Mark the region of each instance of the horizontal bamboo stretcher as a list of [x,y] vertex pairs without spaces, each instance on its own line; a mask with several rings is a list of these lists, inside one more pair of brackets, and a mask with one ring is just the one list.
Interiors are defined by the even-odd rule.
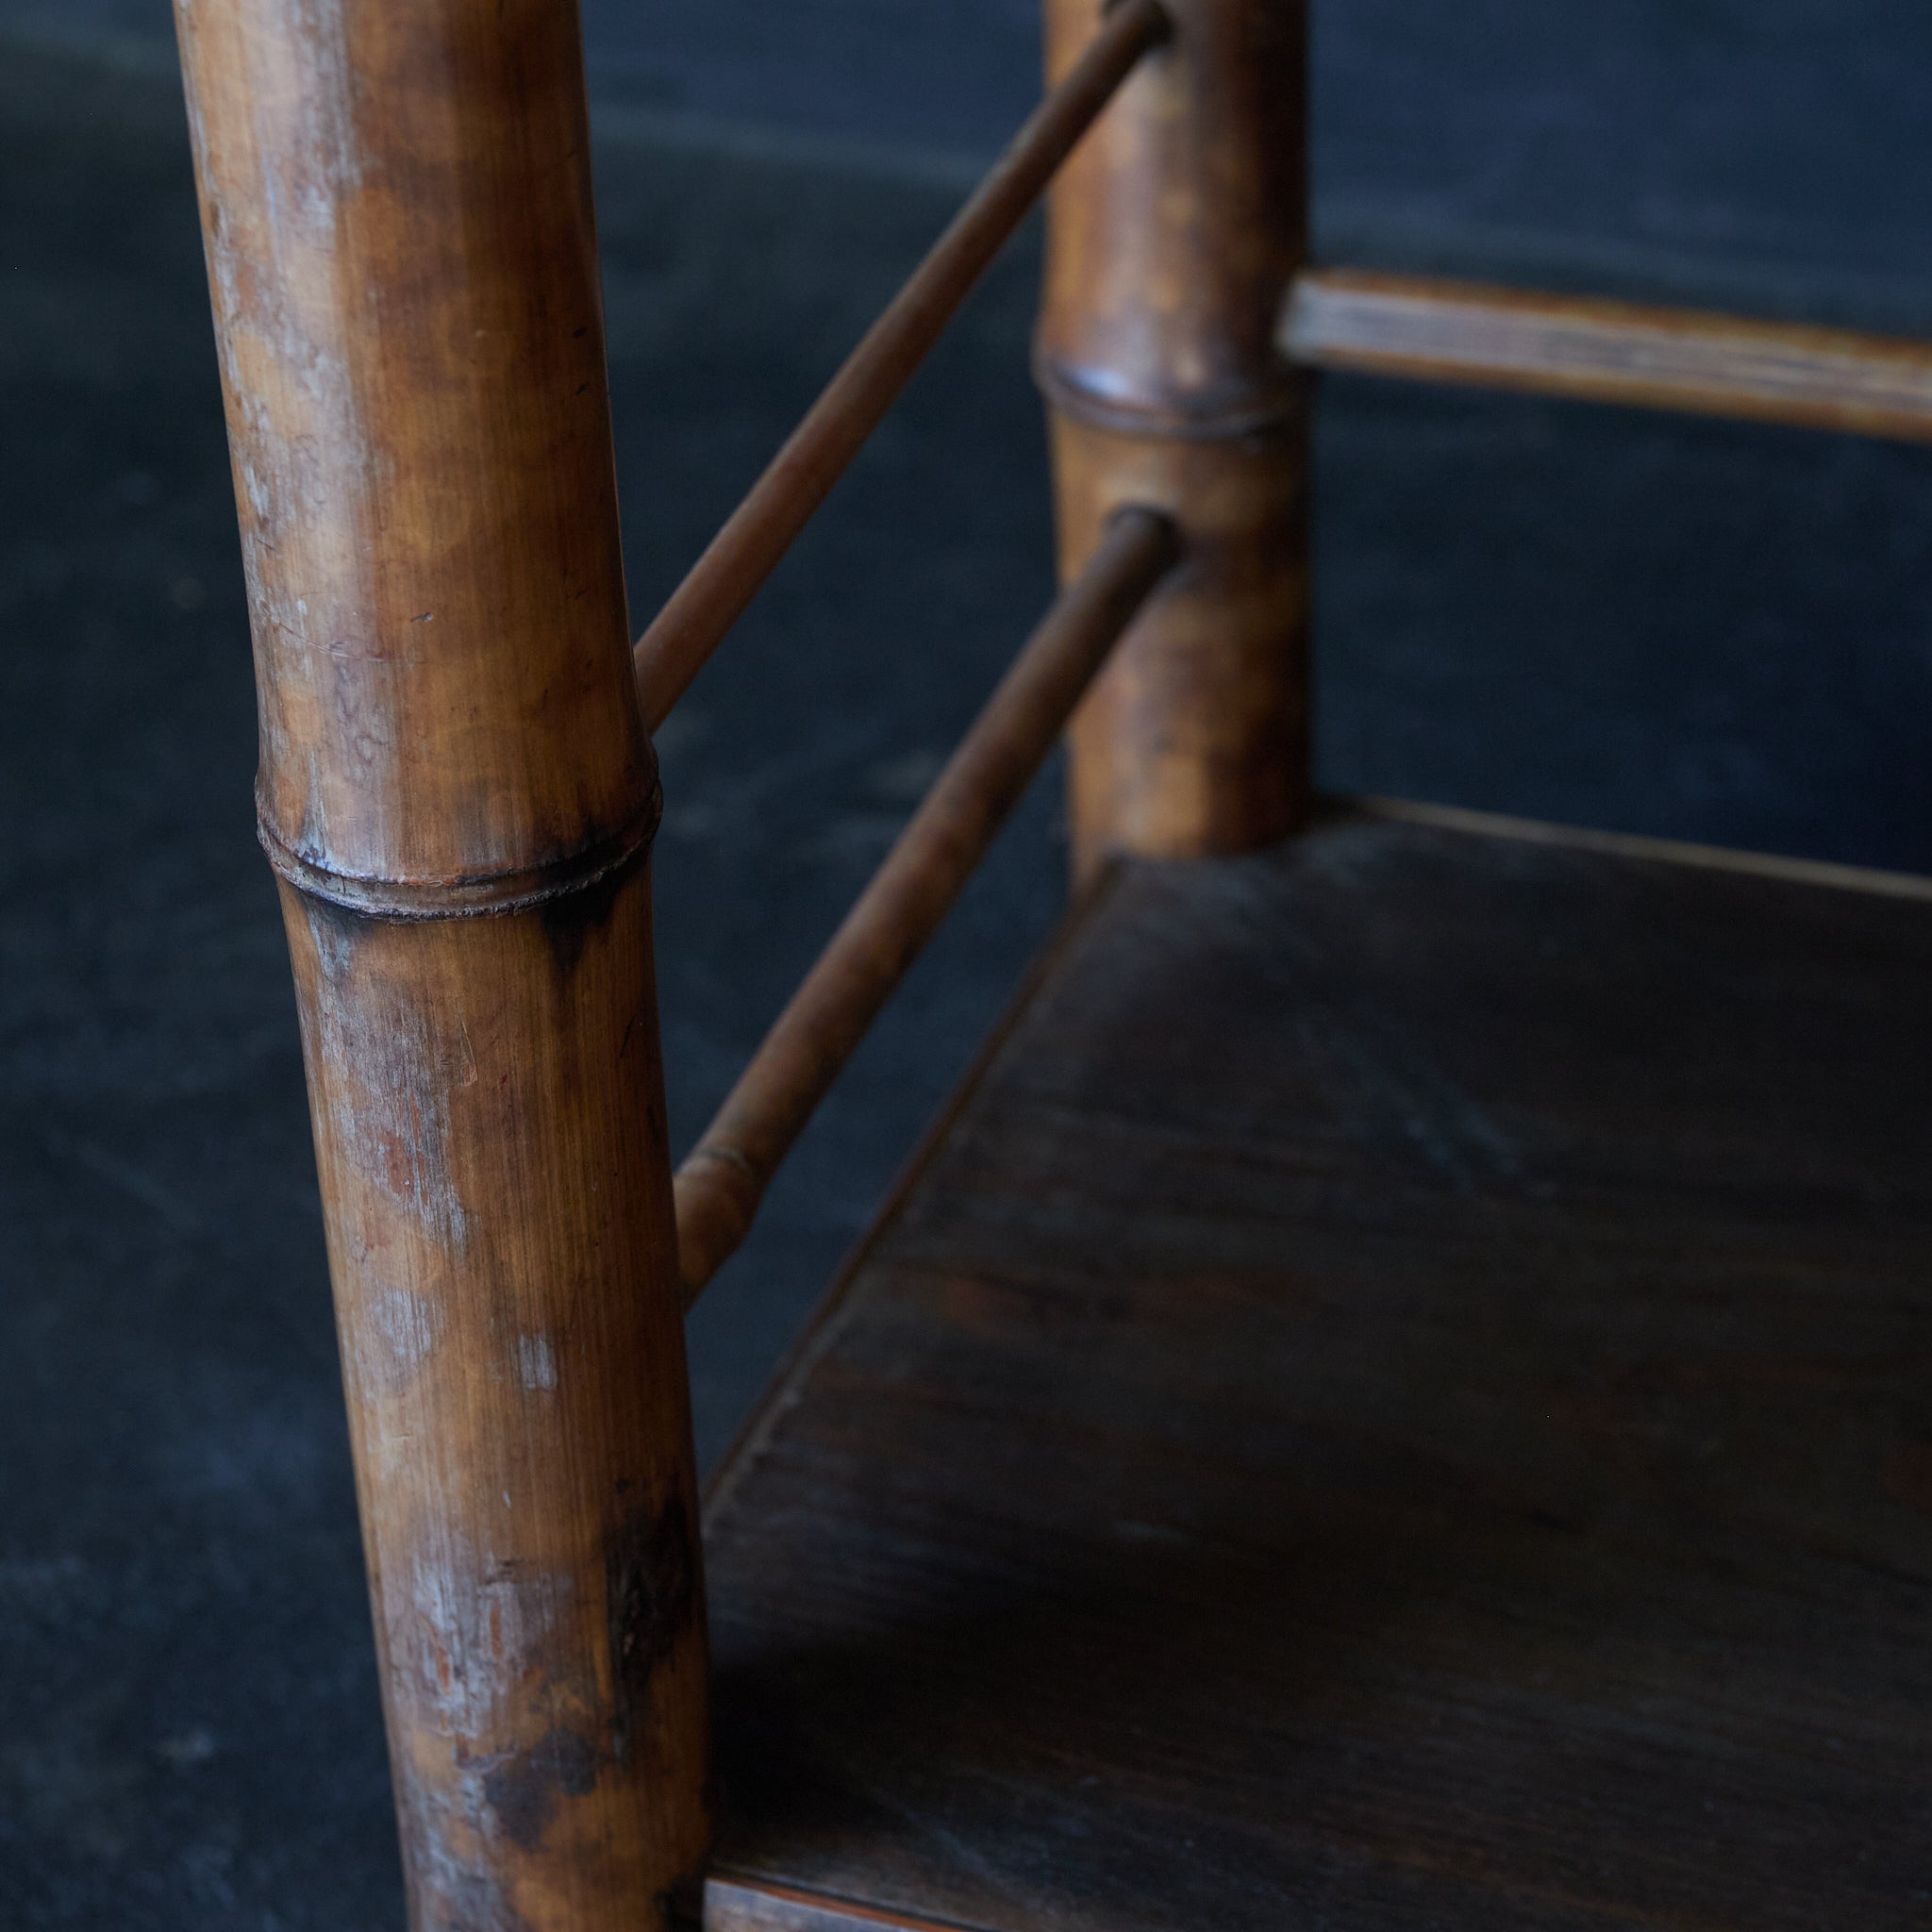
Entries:
[[1296,277],[1279,338],[1284,355],[1306,366],[1518,391],[1695,413],[1735,416],[1888,439],[1932,440],[1932,345],[1874,335],[1587,297],[1562,296],[1435,278],[1382,275],[1333,267]]

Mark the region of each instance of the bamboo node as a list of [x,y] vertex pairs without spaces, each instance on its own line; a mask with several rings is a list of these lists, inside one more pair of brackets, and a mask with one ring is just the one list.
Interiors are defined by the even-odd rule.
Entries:
[[295,850],[271,822],[258,792],[257,830],[259,842],[276,873],[297,891],[373,919],[411,922],[508,915],[608,884],[647,858],[662,816],[662,790],[654,778],[643,804],[621,828],[559,858],[532,865],[497,871],[409,877],[373,876],[341,872]]

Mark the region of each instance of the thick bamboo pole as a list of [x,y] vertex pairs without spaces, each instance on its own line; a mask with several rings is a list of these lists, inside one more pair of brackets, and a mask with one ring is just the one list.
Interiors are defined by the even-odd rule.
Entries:
[[704,1624],[691,1449],[653,986],[647,859],[657,811],[656,774],[636,702],[620,562],[575,8],[568,0],[176,0],[253,615],[259,699],[261,837],[279,873],[294,966],[411,1911],[417,1932],[610,1932],[658,1925],[707,1841]]
[[[1305,252],[1305,23],[1302,0],[1168,0],[1171,35],[1126,80],[1109,113],[1064,168],[1048,198],[1049,260],[1035,366],[1052,409],[1062,577],[1077,575],[1113,508],[1131,501],[1166,508],[1182,529],[1187,559],[1148,606],[1076,716],[1072,732],[1071,805],[1076,874],[1086,877],[1113,851],[1180,857],[1245,849],[1283,835],[1303,811],[1307,793],[1307,384],[1275,348],[1276,315]],[[1049,77],[1065,70],[1098,28],[1102,0],[1046,0]]]
[[1174,525],[1159,513],[1130,508],[1114,514],[1083,575],[1060,595],[1009,670],[675,1177],[681,1267],[691,1302],[748,1234],[759,1203],[776,1169],[887,1000],[941,924],[1121,635],[1179,553]]

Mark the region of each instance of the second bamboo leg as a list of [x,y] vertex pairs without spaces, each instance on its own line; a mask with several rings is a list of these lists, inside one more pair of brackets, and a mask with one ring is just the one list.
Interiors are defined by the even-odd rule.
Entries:
[[[1049,204],[1048,273],[1035,366],[1052,408],[1062,577],[1078,574],[1111,509],[1133,501],[1167,510],[1182,531],[1184,561],[1128,633],[1072,728],[1072,811],[1076,875],[1087,876],[1114,851],[1181,857],[1244,850],[1284,836],[1303,814],[1308,789],[1307,642],[1307,383],[1275,348],[1279,310],[1305,253],[1305,18],[1301,0],[1167,0],[1172,37],[1144,61],[1058,180]],[[1049,73],[1062,71],[1095,31],[1102,0],[1047,0]]]

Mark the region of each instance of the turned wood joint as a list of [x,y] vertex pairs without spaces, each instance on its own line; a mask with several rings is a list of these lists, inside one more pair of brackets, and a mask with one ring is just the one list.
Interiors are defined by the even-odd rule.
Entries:
[[747,1239],[772,1174],[736,1145],[707,1139],[691,1151],[675,1176],[675,1194],[681,1286],[686,1309],[693,1306],[712,1276]]

